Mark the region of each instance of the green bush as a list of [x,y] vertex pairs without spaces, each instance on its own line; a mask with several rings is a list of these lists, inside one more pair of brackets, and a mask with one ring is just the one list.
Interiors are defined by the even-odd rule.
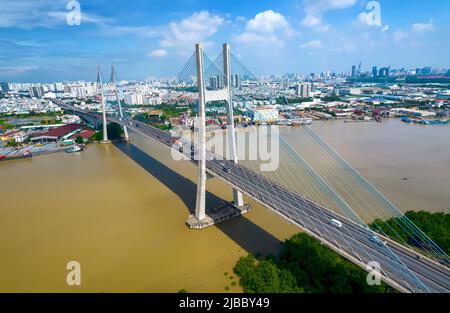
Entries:
[[240,278],[239,282],[246,293],[300,293],[304,292],[311,293],[370,293],[393,292],[394,290],[383,283],[379,286],[369,286],[366,282],[367,272],[342,257],[330,249],[322,245],[318,241],[302,232],[285,241],[282,251],[278,259],[274,258],[266,258],[258,261],[253,255],[241,257],[234,268],[236,275]]
[[420,239],[412,235],[410,231],[406,233],[405,229],[409,229],[407,226],[408,220],[412,221],[420,229],[432,240],[438,245],[448,254],[450,253],[450,214],[440,212],[434,213],[423,211],[407,211],[404,217],[394,218],[385,221],[378,219],[374,220],[369,226],[374,230],[385,234],[394,240],[401,242],[405,242],[418,248],[427,248]]

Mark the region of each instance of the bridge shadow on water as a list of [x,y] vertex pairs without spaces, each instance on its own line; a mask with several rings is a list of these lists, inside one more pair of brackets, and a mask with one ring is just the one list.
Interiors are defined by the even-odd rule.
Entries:
[[[170,189],[184,202],[190,213],[195,212],[196,192],[196,184],[187,178],[173,170],[133,144],[121,142],[114,144],[117,148],[133,160],[150,174]],[[254,254],[260,253],[265,254],[278,252],[281,246],[280,240],[257,225],[244,216],[241,216],[213,226],[219,229],[242,248],[248,252]],[[206,203],[207,207],[212,207],[224,202],[224,200],[207,191],[206,194]],[[186,221],[173,221],[183,223]],[[230,187],[230,193],[232,192]]]

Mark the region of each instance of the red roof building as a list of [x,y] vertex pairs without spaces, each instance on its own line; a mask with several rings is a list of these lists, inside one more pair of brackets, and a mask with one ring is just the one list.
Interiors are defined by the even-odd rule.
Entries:
[[33,142],[56,142],[67,138],[71,136],[84,128],[84,126],[80,124],[69,124],[59,127],[53,128],[45,132],[32,134],[30,140]]
[[87,140],[92,137],[92,136],[96,134],[96,132],[92,130],[89,130],[85,129],[87,130],[83,130],[80,132],[76,133],[69,137],[69,139],[73,139],[74,140],[79,136],[80,136],[84,139]]

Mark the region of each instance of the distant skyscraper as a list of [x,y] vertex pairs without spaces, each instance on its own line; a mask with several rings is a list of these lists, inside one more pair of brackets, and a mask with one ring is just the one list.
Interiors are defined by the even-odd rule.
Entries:
[[372,75],[373,77],[377,77],[378,73],[378,69],[377,66],[373,66],[372,71]]
[[353,65],[352,68],[351,77],[354,78],[357,76],[357,69],[355,65]]
[[301,97],[302,98],[309,98],[311,94],[311,84],[309,83],[301,83],[303,84],[298,84],[296,87],[296,95]]
[[361,76],[361,68],[362,64],[360,61],[359,64],[357,72],[357,76]]
[[432,74],[432,68],[430,67],[424,67],[423,69],[422,67],[421,74],[421,75],[428,76]]
[[236,88],[240,88],[240,76],[236,74],[235,77],[235,86]]
[[9,86],[7,82],[0,82],[0,93],[1,91],[4,95],[5,94],[9,92]]
[[218,89],[218,85],[217,78],[215,77],[210,77],[209,85],[210,89],[214,90]]
[[44,88],[41,86],[37,86],[35,87],[31,87],[29,91],[30,95],[30,97],[34,97],[39,99],[43,97],[44,93]]
[[224,77],[221,75],[217,75],[217,89],[222,89],[224,86]]

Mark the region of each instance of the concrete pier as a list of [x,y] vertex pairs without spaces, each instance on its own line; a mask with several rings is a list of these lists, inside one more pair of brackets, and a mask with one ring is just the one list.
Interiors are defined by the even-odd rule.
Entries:
[[228,202],[211,209],[207,209],[205,217],[201,220],[197,219],[195,215],[191,214],[186,222],[187,226],[192,229],[203,229],[239,216],[244,214],[250,211],[250,205],[246,203],[239,207],[234,205],[233,202]]

